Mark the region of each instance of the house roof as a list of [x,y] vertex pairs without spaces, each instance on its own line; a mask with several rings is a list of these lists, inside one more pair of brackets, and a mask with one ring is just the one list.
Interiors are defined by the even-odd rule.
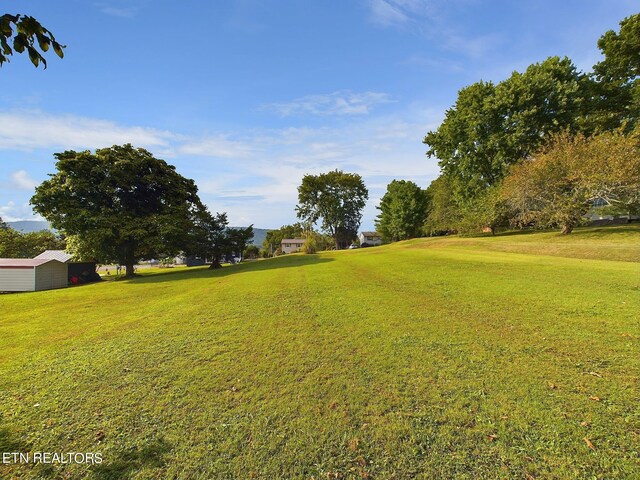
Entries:
[[72,258],[72,256],[63,250],[48,250],[33,258],[35,259],[50,259],[57,260],[63,263],[69,262]]
[[0,268],[34,268],[41,265],[48,263],[52,261],[59,261],[54,259],[26,259],[4,258],[0,258]]
[[301,244],[305,243],[306,240],[304,239],[283,239],[281,243],[301,243]]
[[369,231],[360,232],[365,236],[381,236],[380,233],[376,232]]

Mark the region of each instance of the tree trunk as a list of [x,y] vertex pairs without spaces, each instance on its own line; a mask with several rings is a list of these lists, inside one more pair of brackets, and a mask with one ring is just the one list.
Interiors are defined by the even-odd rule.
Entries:
[[214,257],[210,266],[209,269],[218,269],[222,268],[222,266],[218,257]]
[[126,273],[125,278],[130,278],[135,276],[135,265],[133,261],[127,261],[125,265],[126,267]]
[[574,225],[569,223],[562,226],[561,234],[566,235],[566,234],[570,234],[573,231]]

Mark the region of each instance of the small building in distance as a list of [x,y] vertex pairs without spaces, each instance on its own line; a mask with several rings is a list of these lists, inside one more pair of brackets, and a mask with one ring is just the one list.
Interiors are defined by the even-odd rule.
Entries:
[[283,239],[280,246],[283,253],[293,253],[301,251],[302,248],[306,240],[304,239]]
[[[50,259],[59,261],[68,265],[68,279],[70,283],[87,283],[101,280],[101,278],[96,271],[96,262],[75,262],[70,254],[62,250],[48,250],[33,258],[35,259]],[[75,278],[75,282],[71,280]]]
[[37,291],[60,288],[68,286],[68,269],[67,264],[55,259],[0,259],[0,291],[5,292],[20,292]]
[[379,245],[383,243],[381,235],[377,232],[366,231],[360,233],[358,237],[359,238],[361,247],[374,246]]

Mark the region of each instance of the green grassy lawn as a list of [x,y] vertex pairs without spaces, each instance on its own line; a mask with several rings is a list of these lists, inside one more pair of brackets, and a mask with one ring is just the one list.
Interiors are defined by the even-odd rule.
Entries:
[[543,233],[491,237],[419,239],[383,247],[309,255],[293,255],[211,271],[204,269],[153,272],[131,281],[115,281],[54,291],[0,296],[0,451],[102,452],[102,465],[0,465],[1,478],[168,478],[203,479],[226,478],[640,478],[640,227],[615,227],[578,230],[568,237]]

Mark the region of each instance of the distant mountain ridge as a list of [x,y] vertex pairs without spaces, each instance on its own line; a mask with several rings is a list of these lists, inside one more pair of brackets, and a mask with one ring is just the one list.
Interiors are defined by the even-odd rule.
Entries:
[[[48,222],[44,221],[17,221],[13,222],[6,222],[11,228],[24,233],[35,232],[43,230],[49,230],[53,231]],[[267,229],[253,228],[254,236],[251,244],[261,247],[263,242],[266,237]]]
[[36,232],[44,230],[53,230],[50,226],[48,222],[44,221],[16,221],[14,222],[6,222],[8,226],[9,226],[15,230],[20,231],[24,233]]

